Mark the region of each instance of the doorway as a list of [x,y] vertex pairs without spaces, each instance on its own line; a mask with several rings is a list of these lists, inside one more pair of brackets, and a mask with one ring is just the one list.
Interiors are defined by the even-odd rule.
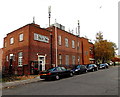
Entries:
[[45,70],[45,56],[43,56],[39,55],[38,58],[38,70],[42,71]]
[[13,72],[12,71],[13,59],[14,55],[12,54],[10,54],[9,65],[9,73],[12,74]]

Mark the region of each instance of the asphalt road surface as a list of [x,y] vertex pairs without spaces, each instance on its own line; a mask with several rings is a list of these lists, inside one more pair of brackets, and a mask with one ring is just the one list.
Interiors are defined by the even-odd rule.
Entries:
[[105,69],[94,72],[89,72],[85,74],[77,75],[76,75],[73,77],[66,78],[56,81],[41,81],[34,83],[32,83],[8,89],[4,89],[2,95],[118,95],[118,67],[110,67],[109,69]]

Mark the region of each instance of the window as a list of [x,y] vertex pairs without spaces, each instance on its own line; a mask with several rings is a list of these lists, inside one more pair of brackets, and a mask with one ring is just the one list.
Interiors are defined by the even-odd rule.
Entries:
[[75,65],[75,56],[72,56],[72,65]]
[[77,48],[79,51],[80,45],[79,41],[78,44]]
[[10,38],[10,44],[13,44],[14,42],[14,38],[12,38],[14,37]]
[[19,41],[23,41],[23,34],[20,34],[19,37]]
[[62,65],[62,56],[63,55],[59,54],[59,65]]
[[65,46],[68,47],[68,40],[69,39],[65,38]]
[[85,55],[88,55],[88,51],[85,51]]
[[75,48],[75,42],[76,41],[72,40],[72,48]]
[[14,57],[14,55],[12,54],[10,54],[10,59],[13,59]]
[[57,67],[57,69],[56,67],[57,71],[62,71],[61,67]]
[[61,36],[58,36],[58,44],[61,45]]
[[80,56],[78,56],[78,63],[80,63]]
[[93,54],[93,49],[94,48],[90,47],[90,54]]
[[65,61],[66,65],[69,65],[69,55],[66,55],[65,57]]
[[64,71],[66,71],[66,68],[62,67],[60,68]]
[[8,61],[8,56],[6,56],[6,61]]
[[23,59],[22,61],[23,56],[23,52],[19,52],[18,55],[18,66],[22,66],[22,63]]

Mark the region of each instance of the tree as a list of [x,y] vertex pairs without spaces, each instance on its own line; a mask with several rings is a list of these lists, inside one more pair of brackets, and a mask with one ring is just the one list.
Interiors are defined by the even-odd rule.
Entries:
[[102,63],[110,61],[115,55],[115,51],[117,48],[115,43],[105,40],[103,38],[102,32],[98,32],[96,35],[96,38],[94,46],[95,58],[96,62],[102,62]]

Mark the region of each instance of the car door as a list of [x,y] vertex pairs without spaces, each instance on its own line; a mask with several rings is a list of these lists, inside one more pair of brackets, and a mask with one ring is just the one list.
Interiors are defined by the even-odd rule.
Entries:
[[65,76],[69,75],[69,72],[66,68],[62,67],[61,68],[63,74],[61,75]]
[[85,69],[83,64],[82,66],[81,64],[81,73],[83,73]]

